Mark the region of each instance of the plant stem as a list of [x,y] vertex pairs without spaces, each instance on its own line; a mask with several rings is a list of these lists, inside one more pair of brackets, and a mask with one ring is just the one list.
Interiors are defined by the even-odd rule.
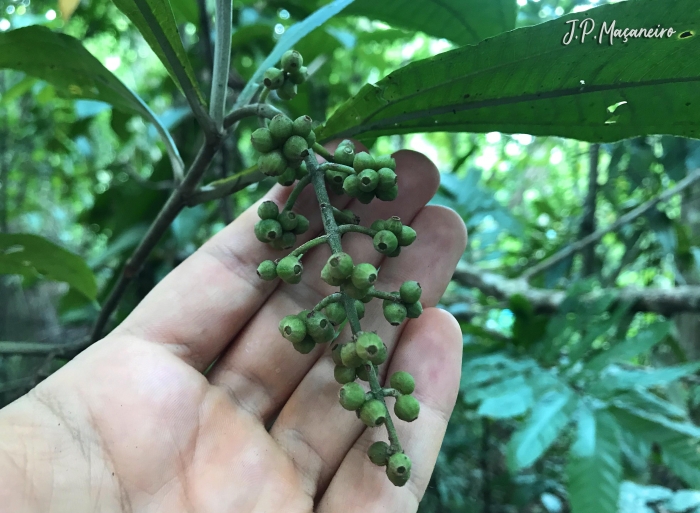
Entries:
[[244,118],[254,116],[269,118],[273,117],[277,114],[282,113],[278,109],[271,105],[263,103],[257,103],[242,107],[232,112],[224,118],[224,128],[229,128],[234,124]]
[[399,296],[388,292],[382,291],[373,288],[367,293],[370,295],[378,299],[387,300],[395,302],[402,302]]
[[[325,185],[323,174],[320,170],[314,153],[311,149],[305,159],[307,167],[321,210],[323,225],[333,254],[342,252],[342,246],[340,238],[341,233],[335,221],[332,208]],[[342,300],[353,335],[357,335],[362,329],[358,318],[353,299],[341,291]],[[376,366],[370,363],[369,378],[369,384],[372,395],[386,407],[382,388],[379,382]],[[387,414],[385,423],[393,452],[402,452],[401,446],[390,414],[387,409]],[[361,231],[356,229],[362,228],[361,234],[365,231],[375,232],[366,228],[353,225],[344,225],[350,231]]]
[[326,162],[319,166],[322,171],[329,170],[339,171],[350,174],[356,174],[356,171],[352,167],[332,162]]
[[353,224],[345,224],[338,227],[339,233],[342,234],[350,232],[361,233],[373,238],[376,234],[376,231],[366,227]]
[[354,214],[355,213],[347,214],[335,207],[333,207],[334,216],[337,222],[342,222],[340,223],[347,224],[358,225],[360,221],[359,217]]
[[312,181],[309,174],[298,181],[285,204],[282,212],[291,211],[296,201],[303,190]]
[[343,294],[339,293],[333,293],[321,300],[317,305],[313,307],[312,311],[319,311],[325,308],[330,304],[340,302],[343,298]]
[[331,162],[333,161],[333,157],[331,153],[324,147],[318,143],[314,143],[313,147],[312,145],[312,150],[325,159],[326,161]]
[[210,105],[210,115],[214,122],[217,131],[223,132],[226,97],[230,64],[232,24],[232,0],[216,0],[216,33]]

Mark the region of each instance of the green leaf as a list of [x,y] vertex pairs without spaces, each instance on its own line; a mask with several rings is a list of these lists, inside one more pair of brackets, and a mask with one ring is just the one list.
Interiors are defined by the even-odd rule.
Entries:
[[365,0],[355,0],[355,2],[345,10],[343,14],[364,16],[374,20],[381,20],[393,26],[413,31],[421,31],[431,36],[448,39],[460,45],[472,44],[505,31],[515,29],[516,11],[516,3],[512,0],[395,0],[387,1]]
[[178,87],[185,94],[185,89],[193,89],[201,104],[207,105],[198,87],[194,72],[180,38],[172,9],[168,0],[114,0],[115,5],[134,23],[146,41],[164,65]]
[[533,402],[533,394],[531,389],[526,383],[522,376],[519,376],[514,379],[499,384],[506,388],[499,394],[493,394],[493,390],[497,385],[488,389],[491,392],[487,394],[477,410],[477,414],[486,417],[494,419],[501,419],[517,417],[527,412]]
[[48,279],[67,283],[90,299],[96,299],[97,287],[95,277],[83,259],[40,236],[29,234],[0,234],[0,274],[17,274],[31,278],[42,276]]
[[580,402],[575,414],[576,422],[576,437],[574,442],[571,447],[572,456],[584,458],[594,455],[596,447],[596,422],[593,410],[583,402]]
[[568,423],[571,414],[576,406],[576,398],[569,390],[563,391],[551,391],[541,398],[539,402],[534,405],[531,415],[522,427],[515,432],[507,446],[507,457],[509,469],[514,472],[530,466],[547,450],[556,439],[561,431]]
[[53,32],[45,27],[37,25],[0,33],[0,69],[5,68],[17,70],[49,82],[67,97],[74,99],[80,98],[104,101],[122,110],[142,116],[152,122],[157,129],[166,146],[173,168],[183,168],[184,165],[170,134],[157,117],[144,102],[83,47],[79,40],[67,35]]
[[[586,11],[586,17],[595,20],[596,30],[582,45],[578,40],[566,46],[562,42],[570,27],[565,22],[583,17],[575,13],[539,25],[517,29],[486,40],[474,46],[467,46],[408,64],[376,83],[365,85],[356,96],[340,106],[318,133],[320,140],[364,136],[368,137],[419,132],[501,132],[566,137],[595,142],[614,141],[642,134],[667,134],[700,138],[700,105],[695,92],[700,81],[700,15],[695,0],[678,0],[671,9],[656,0],[638,0],[605,5]],[[678,32],[670,38],[631,39],[625,45],[619,40],[599,43],[590,37],[598,34],[603,22],[610,23],[617,21],[616,28],[670,26]],[[692,30],[693,36],[680,39],[679,34]]]
[[609,350],[603,352],[592,358],[585,364],[584,369],[590,371],[600,371],[608,365],[617,362],[626,361],[638,355],[646,352],[650,350],[668,335],[671,327],[671,322],[659,322],[649,326],[632,337],[622,342],[612,346]]
[[614,369],[614,372],[606,372],[605,379],[605,387],[614,390],[638,388],[642,388],[667,385],[679,379],[694,373],[700,369],[700,361],[686,364],[675,366],[652,369],[641,369],[637,370],[621,369]]
[[617,513],[617,509],[623,470],[621,459],[621,453],[617,435],[619,427],[610,413],[603,411],[598,411],[595,416],[595,444],[593,454],[588,457],[578,457],[571,454],[566,468],[568,479],[568,491],[572,513]]

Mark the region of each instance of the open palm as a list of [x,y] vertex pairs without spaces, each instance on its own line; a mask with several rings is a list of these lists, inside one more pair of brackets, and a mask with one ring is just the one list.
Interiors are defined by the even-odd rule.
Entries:
[[[299,354],[280,336],[276,325],[283,316],[309,308],[333,290],[318,278],[330,251],[326,246],[313,249],[304,260],[304,279],[297,285],[261,281],[254,272],[260,261],[281,255],[253,237],[257,204],[244,213],[166,277],[117,329],[0,413],[0,504],[9,505],[8,512],[85,512],[89,511],[235,513],[262,512],[416,511],[429,480],[457,394],[461,362],[461,333],[450,314],[433,307],[444,291],[466,244],[466,233],[461,219],[449,209],[425,205],[438,188],[438,171],[424,156],[407,150],[395,154],[400,191],[396,202],[349,205],[366,226],[376,219],[397,215],[419,233],[416,242],[397,258],[383,259],[365,235],[351,233],[343,236],[343,246],[356,262],[366,261],[381,267],[377,288],[392,291],[409,278],[422,283],[424,315],[394,328],[383,319],[379,302],[368,303],[362,329],[378,332],[389,348],[390,360],[380,368],[381,377],[402,369],[414,374],[422,413],[414,423],[397,422],[399,438],[413,462],[412,477],[405,487],[396,488],[365,454],[371,442],[387,439],[384,428],[368,429],[351,413],[340,408],[328,345],[317,347],[308,355]],[[322,228],[313,191],[307,188],[297,202],[297,210],[312,221],[304,241],[319,234]],[[289,195],[289,188],[275,187],[266,198],[281,203]],[[340,208],[348,208],[349,198],[341,197],[332,201]]]

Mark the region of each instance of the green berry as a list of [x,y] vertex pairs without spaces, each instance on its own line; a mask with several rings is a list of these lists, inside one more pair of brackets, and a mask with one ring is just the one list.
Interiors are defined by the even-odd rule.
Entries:
[[274,249],[290,249],[295,245],[296,241],[296,236],[293,232],[289,231],[285,231],[280,239],[276,239],[273,243],[279,241],[279,248]]
[[377,187],[378,191],[387,191],[397,184],[397,177],[396,173],[392,170],[385,167],[380,169],[377,173],[378,177],[378,183]]
[[380,441],[374,443],[369,447],[368,452],[368,457],[372,463],[378,466],[384,466],[388,463],[390,448],[386,442]]
[[343,293],[344,292],[353,299],[362,300],[366,296],[369,291],[369,288],[362,289],[356,288],[351,279],[347,279],[342,286]]
[[374,289],[375,288],[371,287],[370,288],[365,296],[358,300],[364,304],[366,304],[370,302],[374,299],[374,296],[370,295],[370,294]]
[[405,371],[397,371],[391,375],[390,380],[390,386],[395,389],[402,394],[409,395],[413,393],[415,389],[415,381],[412,375]]
[[329,285],[336,287],[343,284],[345,280],[336,276],[332,273],[332,269],[327,263],[322,269],[321,274],[321,279]]
[[287,139],[293,135],[293,122],[290,118],[283,114],[276,114],[270,121],[268,126],[273,140],[282,145]]
[[384,230],[386,229],[384,220],[378,219],[373,222],[370,227],[372,230],[379,231]]
[[383,313],[385,318],[391,325],[396,326],[400,325],[407,317],[407,309],[403,304],[391,301],[385,300],[383,306]]
[[344,194],[344,189],[343,191],[342,185],[334,182],[328,182],[328,187],[330,191],[334,194],[338,196],[340,196]]
[[283,100],[287,101],[293,99],[298,93],[297,89],[297,85],[292,82],[293,81],[286,80],[279,90],[277,90],[278,97]]
[[296,214],[297,223],[295,228],[291,231],[296,235],[300,235],[306,232],[309,228],[309,219],[304,216],[300,214]]
[[277,276],[276,265],[274,261],[270,260],[265,260],[258,266],[257,273],[260,278],[266,281],[274,280]]
[[368,263],[361,263],[354,267],[351,276],[352,284],[358,289],[367,289],[373,285],[377,279],[377,271],[375,267]]
[[364,364],[359,366],[355,369],[357,377],[357,378],[363,381],[368,382],[370,377],[369,370],[369,366],[368,364]]
[[336,163],[352,167],[355,155],[355,152],[353,147],[346,145],[341,146],[339,145],[334,154],[334,159]]
[[310,336],[306,336],[301,342],[293,343],[294,349],[303,354],[307,354],[311,352],[314,348],[316,344],[314,340]]
[[383,155],[375,158],[375,162],[378,167],[376,169],[387,168],[391,170],[394,171],[396,170],[396,163],[395,159],[388,155]]
[[363,361],[367,361],[378,353],[383,344],[382,340],[376,333],[368,332],[362,332],[357,336],[356,343],[356,353]]
[[289,255],[278,261],[277,270],[278,276],[284,281],[291,284],[295,284],[301,281],[303,270],[303,265],[297,256]]
[[295,84],[301,84],[305,82],[308,78],[308,70],[306,66],[302,66],[297,70],[290,71],[288,76],[290,81]]
[[398,241],[400,246],[408,246],[412,244],[416,239],[417,235],[414,229],[408,226],[403,226],[401,232],[398,236]]
[[398,195],[398,185],[395,185],[390,188],[385,190],[376,190],[376,197],[381,201],[392,201],[396,199]]
[[406,305],[407,311],[407,318],[418,318],[422,314],[423,310],[422,304],[418,301],[417,302]]
[[263,83],[267,88],[272,90],[277,89],[283,85],[285,76],[283,71],[275,67],[271,67],[266,70],[263,76]]
[[411,395],[401,395],[396,400],[394,408],[394,412],[399,419],[408,422],[412,422],[417,419],[420,411],[420,403]]
[[345,279],[349,277],[353,272],[354,267],[352,258],[349,254],[342,252],[332,254],[327,263],[334,277]]
[[301,179],[308,175],[308,171],[306,167],[306,165],[304,161],[302,161],[298,163],[299,165],[296,169],[296,175],[297,179]]
[[287,167],[283,173],[277,177],[277,181],[280,185],[285,186],[289,186],[293,185],[296,180],[296,170],[292,167]]
[[280,224],[285,231],[292,231],[296,227],[298,222],[296,214],[293,212],[284,210],[278,215],[277,219]]
[[342,364],[347,367],[355,368],[359,366],[364,363],[357,353],[356,348],[356,342],[350,342],[344,345],[343,345],[340,352],[340,356]]
[[395,234],[388,230],[381,230],[375,235],[373,239],[374,247],[379,253],[387,255],[394,252],[398,246],[398,242],[397,238]]
[[343,345],[339,344],[336,344],[332,347],[331,352],[332,360],[336,366],[344,366],[342,362],[341,356],[341,352]]
[[365,192],[370,192],[374,191],[377,187],[379,182],[379,176],[377,172],[371,169],[366,169],[358,174],[359,183],[359,187],[360,191]]
[[298,313],[297,316],[299,318],[303,321],[306,322],[306,320],[311,311],[305,309]]
[[308,156],[308,145],[306,141],[303,137],[297,135],[293,135],[284,143],[283,152],[285,157],[290,160],[298,160]]
[[334,183],[341,186],[344,184],[344,181],[348,175],[344,172],[331,169],[325,170],[325,176],[326,180],[330,183]]
[[401,251],[401,247],[399,246],[397,246],[395,250],[387,255],[388,257],[393,258],[397,257],[400,255]]
[[355,196],[360,203],[365,204],[369,204],[375,197],[375,193],[373,192],[369,192],[359,191]]
[[301,342],[307,335],[307,331],[305,323],[295,315],[287,315],[279,322],[279,330],[283,337],[292,342]]
[[399,217],[397,216],[393,216],[385,221],[385,229],[390,231],[398,237],[401,233],[403,225]]
[[353,382],[356,378],[356,372],[354,368],[350,368],[342,366],[336,366],[334,369],[334,378],[337,382],[341,384],[345,384]]
[[386,420],[387,413],[385,405],[380,401],[376,399],[372,399],[367,401],[361,406],[360,415],[361,420],[369,427],[374,427],[382,425]]
[[357,383],[347,383],[339,390],[339,401],[342,407],[348,410],[353,411],[362,407],[365,402],[365,392],[361,385]]
[[272,201],[268,200],[261,203],[258,208],[257,212],[261,220],[262,219],[276,219],[279,214],[279,209],[276,203]]
[[307,137],[305,139],[309,148],[313,147],[313,146],[316,142],[316,135],[314,131],[311,131]]
[[268,176],[276,177],[282,174],[287,169],[288,165],[287,161],[280,150],[273,150],[269,152],[259,156],[257,163],[260,172]]
[[325,308],[325,313],[331,323],[335,326],[337,326],[344,322],[347,316],[344,308],[342,304],[338,302],[332,303]]
[[373,157],[369,153],[365,152],[360,152],[355,155],[353,162],[353,167],[357,173],[359,173],[366,169],[373,169],[375,165],[375,161]]
[[339,144],[337,148],[340,149],[346,147],[348,147],[354,151],[355,151],[355,145],[352,140],[348,139],[343,139]]
[[258,240],[262,242],[269,242],[282,236],[283,231],[279,222],[272,219],[266,219],[256,222],[254,229],[255,235]]
[[390,456],[387,462],[386,472],[389,479],[395,486],[404,486],[410,477],[411,469],[411,460],[403,453],[398,453]]
[[307,333],[318,343],[324,343],[330,341],[333,337],[335,332],[331,323],[323,313],[319,312],[313,312],[307,316],[306,321]]
[[358,319],[362,319],[364,317],[365,313],[365,307],[363,302],[358,300],[355,300],[354,304],[355,306],[356,312]]
[[375,356],[371,357],[369,361],[375,365],[381,365],[387,360],[388,356],[388,349],[384,343]]
[[399,290],[400,297],[402,302],[407,303],[414,303],[420,300],[422,289],[420,285],[417,281],[405,281],[401,286]]
[[343,189],[346,194],[351,197],[355,197],[360,191],[359,186],[359,179],[357,175],[351,174],[344,179],[343,185]]
[[312,118],[306,114],[295,119],[293,123],[293,134],[304,138],[308,137],[312,130]]
[[275,142],[272,137],[270,130],[266,128],[257,128],[251,135],[251,143],[254,149],[261,153],[267,153],[273,150],[276,146]]
[[281,61],[281,65],[285,72],[290,72],[298,70],[302,67],[303,63],[303,59],[301,55],[298,51],[294,50],[287,50],[282,56]]

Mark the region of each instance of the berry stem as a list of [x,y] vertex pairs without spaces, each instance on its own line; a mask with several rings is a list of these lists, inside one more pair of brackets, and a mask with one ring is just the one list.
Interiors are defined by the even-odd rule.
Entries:
[[[337,222],[342,222],[340,223],[347,224],[358,225],[360,221],[358,217],[353,214],[352,216],[349,215],[335,207],[333,207],[334,216]],[[338,228],[342,230],[342,225]]]
[[321,310],[327,307],[328,305],[342,301],[344,295],[340,293],[333,293],[321,300],[317,305],[313,307],[312,312]]
[[[307,167],[321,210],[323,225],[333,254],[342,252],[342,246],[340,238],[341,233],[336,223],[324,181],[324,176],[319,167],[314,153],[311,149],[305,159]],[[340,292],[348,321],[350,325],[353,335],[357,335],[362,329],[357,314],[353,299],[343,292]],[[376,365],[369,363],[369,383],[372,394],[386,407],[386,405],[379,380]],[[394,424],[387,407],[386,424],[391,449],[393,453],[402,452]],[[357,231],[361,233],[377,233],[373,230],[353,225],[342,225],[349,231]],[[359,228],[363,230],[355,230]]]
[[384,396],[389,396],[397,398],[401,395],[396,389],[392,388],[383,388],[381,391]]
[[322,235],[311,240],[301,245],[289,254],[293,256],[299,257],[303,256],[306,252],[314,247],[318,246],[322,244],[328,243],[328,235]]
[[309,174],[300,179],[295,186],[287,200],[283,209],[282,212],[291,211],[296,201],[303,190],[309,184],[311,180]]
[[318,143],[314,143],[311,149],[312,150],[319,155],[325,159],[326,161],[331,162],[333,161],[333,155],[325,148],[320,144]]
[[327,162],[320,165],[320,170],[325,172],[327,170],[340,171],[349,174],[356,174],[354,168],[340,164],[332,162]]
[[382,291],[372,288],[367,294],[378,299],[387,300],[399,303],[402,301],[399,296],[388,292]]
[[270,91],[271,90],[266,87],[264,87],[262,91],[258,100],[258,103],[265,103],[269,95]]

